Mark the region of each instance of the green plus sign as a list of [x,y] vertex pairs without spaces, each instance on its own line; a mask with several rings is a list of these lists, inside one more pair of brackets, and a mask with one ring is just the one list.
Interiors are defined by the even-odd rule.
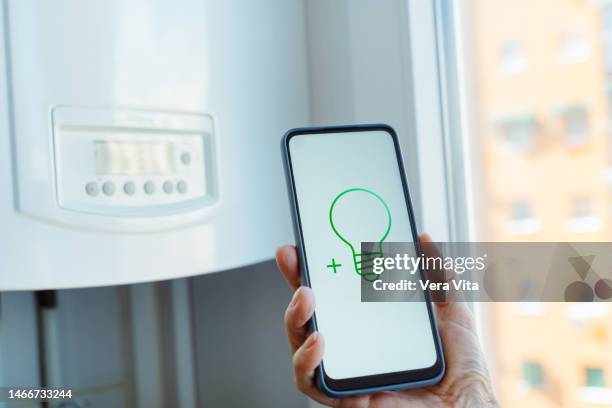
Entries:
[[334,258],[332,258],[331,263],[328,265],[325,266],[328,268],[333,268],[333,272],[336,273],[337,273],[337,268],[341,267],[343,265],[336,263],[336,262]]

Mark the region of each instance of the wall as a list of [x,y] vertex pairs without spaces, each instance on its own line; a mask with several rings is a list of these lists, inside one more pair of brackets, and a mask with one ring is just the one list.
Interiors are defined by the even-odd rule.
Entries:
[[283,325],[284,310],[291,298],[291,291],[273,262],[266,262],[255,266],[218,274],[206,275],[192,279],[194,314],[196,354],[197,386],[201,406],[245,407],[250,406],[283,407],[303,407],[307,405],[306,398],[295,389],[291,361],[291,356]]

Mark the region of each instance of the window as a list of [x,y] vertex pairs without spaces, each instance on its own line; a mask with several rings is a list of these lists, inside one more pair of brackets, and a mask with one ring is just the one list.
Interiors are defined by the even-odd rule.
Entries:
[[[612,81],[609,81],[607,85],[606,95],[607,105],[607,116],[606,120],[607,128],[606,130],[607,134],[607,156],[608,167],[607,171],[609,171],[612,166]],[[612,178],[608,178],[608,182],[612,184]]]
[[[548,2],[489,0],[473,0],[467,8],[460,2],[439,2],[451,13],[439,14],[453,23],[440,28],[454,41],[442,55],[454,64],[445,64],[449,117],[462,126],[448,126],[448,141],[461,140],[451,152],[452,192],[456,197],[457,217],[460,240],[475,241],[612,242],[611,208],[612,195],[605,191],[612,177],[612,126],[612,91],[612,3],[608,1],[554,1]],[[496,303],[478,304],[484,341],[494,344],[486,351],[493,364],[496,390],[502,406],[584,406],[565,398],[543,402],[541,394],[517,392],[516,384],[524,383],[534,387],[550,387],[552,391],[576,392],[576,400],[612,406],[612,390],[610,378],[606,387],[587,387],[583,364],[595,355],[612,355],[612,335],[588,342],[593,324],[603,325],[612,310],[610,304],[603,305],[548,303],[544,314],[537,306]],[[500,140],[515,150],[530,153],[508,155],[500,146]],[[508,110],[524,106],[530,111],[519,115],[507,115]],[[544,378],[543,367],[555,367],[552,379]],[[573,351],[562,356],[564,364],[559,364],[559,348]],[[462,216],[470,220],[469,228],[461,229]],[[612,365],[602,361],[602,369],[609,375]],[[467,181],[463,184],[452,174],[459,174]],[[610,155],[606,160],[604,149],[609,149]],[[524,318],[527,313],[538,318]],[[520,363],[525,355],[529,361]],[[591,383],[601,383],[594,377]]]
[[544,316],[548,309],[548,304],[543,302],[521,302],[519,303],[513,303],[513,310],[515,314],[523,316]]
[[526,202],[517,202],[512,204],[512,219],[515,221],[521,221],[532,218],[532,209],[530,203]]
[[612,6],[607,6],[602,9],[602,26],[603,28],[602,33],[603,51],[603,55],[605,63],[605,68],[608,73],[612,73]]
[[509,233],[512,235],[528,235],[536,233],[539,230],[540,226],[539,222],[534,215],[531,204],[527,201],[518,201],[511,204],[510,221],[508,227]]
[[587,198],[578,198],[573,200],[572,213],[572,218],[584,218],[592,216],[593,211],[592,208],[592,201]]
[[517,41],[512,40],[502,43],[500,54],[500,73],[503,75],[518,75],[527,71],[529,65],[528,60],[522,51],[520,45]]
[[601,367],[587,367],[584,372],[584,385],[577,390],[576,399],[581,402],[590,404],[594,404],[602,406],[610,406],[612,403],[612,389],[607,388],[605,380],[605,370]]
[[584,35],[581,31],[570,30],[565,32],[562,36],[561,46],[557,58],[557,62],[561,64],[569,64],[585,62],[591,57],[591,48]]
[[585,386],[590,387],[606,387],[604,372],[603,368],[597,367],[587,367],[585,370]]
[[504,143],[504,148],[508,150],[521,151],[529,151],[533,148],[536,128],[536,118],[529,114],[516,114],[498,118],[497,123],[499,129]]
[[543,388],[544,384],[543,371],[542,367],[538,362],[523,362],[522,367],[522,377],[523,381],[529,388],[538,389]]
[[602,226],[601,218],[595,214],[593,207],[593,202],[589,198],[583,197],[575,197],[571,203],[571,214],[569,219],[566,224],[566,229],[571,232],[576,233],[585,233],[598,231]]
[[589,135],[589,121],[587,109],[581,106],[573,106],[562,109],[561,113],[563,124],[563,140],[565,144],[571,147],[578,147],[585,144]]
[[566,307],[566,315],[572,321],[580,323],[586,320],[601,319],[607,318],[609,314],[609,304],[606,302],[577,302],[573,303],[568,303]]

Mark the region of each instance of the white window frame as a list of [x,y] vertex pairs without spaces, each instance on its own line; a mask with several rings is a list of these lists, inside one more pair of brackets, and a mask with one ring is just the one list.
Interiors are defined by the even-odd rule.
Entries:
[[[409,20],[416,119],[422,215],[422,230],[433,232],[434,239],[440,241],[476,241],[484,236],[484,222],[475,215],[481,213],[482,195],[479,164],[476,158],[480,149],[468,137],[475,131],[475,113],[470,102],[475,91],[466,85],[472,83],[468,77],[473,59],[468,53],[472,50],[463,48],[464,40],[469,34],[472,24],[467,23],[471,14],[471,2],[435,0],[409,2]],[[488,334],[492,325],[490,304],[472,303],[476,320],[478,336],[483,347],[493,385],[496,385],[496,364],[493,338]],[[432,162],[440,163],[440,167],[433,172],[426,166]]]
[[[481,206],[484,201],[479,198],[483,195],[479,164],[476,158],[479,153],[479,147],[468,137],[476,131],[476,113],[471,102],[476,91],[467,85],[473,83],[469,77],[472,68],[471,50],[463,47],[470,35],[473,25],[469,21],[472,15],[471,2],[433,0],[436,26],[435,27],[436,49],[438,54],[439,102],[443,126],[441,137],[443,141],[443,159],[446,171],[443,179],[435,182],[443,182],[447,189],[445,204],[448,210],[449,240],[458,241],[477,241],[484,236],[484,222],[475,215],[483,212]],[[475,314],[479,339],[483,347],[494,387],[496,383],[495,351],[493,338],[488,334],[492,325],[492,311],[489,304],[481,303],[473,303],[473,309]]]

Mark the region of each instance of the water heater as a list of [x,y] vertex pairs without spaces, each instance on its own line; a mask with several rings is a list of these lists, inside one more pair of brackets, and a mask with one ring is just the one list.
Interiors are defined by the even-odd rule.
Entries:
[[241,267],[272,257],[275,246],[291,240],[278,143],[285,129],[310,123],[303,2],[276,0],[249,1],[181,0],[54,0],[3,0],[2,7],[0,53],[0,265],[0,290],[59,288],[118,284],[165,279]]

